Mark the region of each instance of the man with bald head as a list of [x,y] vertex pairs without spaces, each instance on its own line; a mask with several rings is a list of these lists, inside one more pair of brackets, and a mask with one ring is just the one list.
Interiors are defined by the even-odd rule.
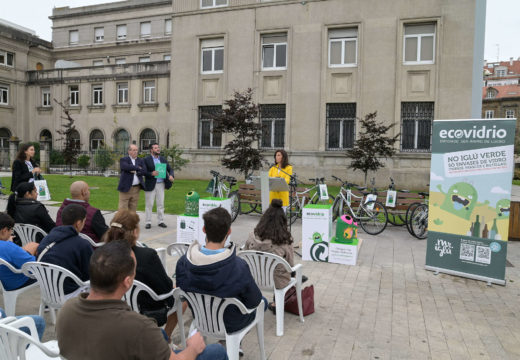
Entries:
[[61,226],[62,224],[61,214],[63,209],[70,204],[78,204],[82,206],[86,209],[87,213],[84,229],[81,232],[92,238],[95,242],[99,242],[103,234],[107,231],[108,227],[100,210],[94,207],[89,204],[90,194],[89,187],[87,183],[83,181],[76,181],[71,184],[70,189],[71,198],[66,198],[58,211],[56,221],[56,226]]

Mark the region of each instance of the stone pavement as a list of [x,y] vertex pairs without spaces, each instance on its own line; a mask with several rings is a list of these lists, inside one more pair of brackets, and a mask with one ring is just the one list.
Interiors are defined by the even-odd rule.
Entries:
[[[506,269],[507,286],[489,285],[483,282],[441,274],[437,275],[424,269],[426,242],[412,238],[404,228],[390,226],[377,237],[359,233],[363,241],[357,266],[309,262],[303,262],[304,274],[310,278],[306,285],[314,284],[316,313],[305,318],[305,323],[300,323],[296,315],[285,313],[285,332],[283,338],[275,335],[275,316],[268,311],[265,317],[265,348],[268,359],[507,359],[520,359],[520,243],[510,242],[508,246],[508,260],[513,266]],[[152,229],[146,230],[141,222],[141,241],[154,248],[163,247],[176,240],[176,215],[166,215],[167,229],[159,229],[154,222]],[[260,218],[254,215],[240,215],[232,226],[232,241],[243,243]],[[22,294],[18,299],[17,314],[33,314],[38,312],[39,290]],[[244,359],[259,359],[256,331],[252,330],[243,341]],[[45,314],[48,326],[45,332],[44,340],[56,338],[49,315]],[[293,227],[293,235],[298,243],[301,239],[301,221]],[[168,273],[172,274],[177,258],[168,258]],[[58,207],[48,206],[51,216],[55,216]],[[5,209],[6,201],[0,199],[0,209]],[[104,215],[109,220],[114,214],[109,212]],[[175,338],[179,339],[176,329]]]

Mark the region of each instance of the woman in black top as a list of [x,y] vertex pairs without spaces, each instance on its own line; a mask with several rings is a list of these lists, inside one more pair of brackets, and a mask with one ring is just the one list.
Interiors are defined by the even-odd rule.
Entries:
[[[56,225],[54,221],[49,215],[47,210],[43,204],[36,200],[37,198],[37,190],[33,182],[22,182],[16,187],[16,191],[8,197],[7,212],[15,221],[17,223],[29,224],[37,226],[47,233],[49,233]],[[42,239],[37,237],[36,241],[39,243]]]
[[[117,212],[111,221],[109,229],[103,236],[102,240],[107,243],[114,240],[123,240],[128,242],[132,246],[136,259],[136,274],[135,279],[149,286],[156,294],[160,295],[170,292],[173,288],[173,281],[167,274],[156,251],[152,248],[135,246],[140,233],[139,222],[139,216],[133,211],[124,209]],[[163,301],[155,301],[147,294],[141,292],[138,296],[138,302],[141,312],[145,315],[154,318],[158,323],[158,327],[166,324],[164,330],[169,339],[178,321],[176,312],[166,318],[166,313],[174,306],[174,301],[173,296]],[[162,309],[164,311],[163,316],[158,316]],[[188,305],[183,304],[183,312]],[[152,313],[156,313],[155,317]]]
[[35,152],[34,146],[28,143],[26,144],[22,144],[18,152],[16,159],[13,163],[12,168],[12,174],[11,191],[14,192],[19,184],[23,182],[31,182],[35,175],[39,175],[41,171],[37,164],[33,160]]

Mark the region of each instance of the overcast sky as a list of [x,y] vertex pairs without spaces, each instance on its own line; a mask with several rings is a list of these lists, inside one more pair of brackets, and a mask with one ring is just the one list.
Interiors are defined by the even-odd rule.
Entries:
[[[511,56],[516,59],[520,57],[520,0],[487,0],[486,40],[484,58],[490,61],[496,61],[498,56],[500,60],[508,60]],[[10,21],[36,31],[37,35],[46,40],[51,41],[52,32],[51,29],[51,22],[48,18],[52,13],[52,7],[68,6],[75,7],[110,2],[114,2],[117,0],[2,0],[3,4],[0,14],[0,18]]]

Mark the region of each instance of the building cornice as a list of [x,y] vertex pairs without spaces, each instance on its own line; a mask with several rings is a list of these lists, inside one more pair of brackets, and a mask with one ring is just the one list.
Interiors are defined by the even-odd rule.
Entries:
[[167,5],[172,6],[172,0],[162,0],[154,2],[152,1],[141,2],[143,3],[126,4],[127,2],[104,4],[105,6],[96,5],[74,8],[67,7],[57,8],[53,9],[53,15],[49,16],[49,19],[53,20],[72,18],[76,18],[82,16],[88,16],[114,12],[129,11],[145,7],[147,8],[154,7],[158,7]]

